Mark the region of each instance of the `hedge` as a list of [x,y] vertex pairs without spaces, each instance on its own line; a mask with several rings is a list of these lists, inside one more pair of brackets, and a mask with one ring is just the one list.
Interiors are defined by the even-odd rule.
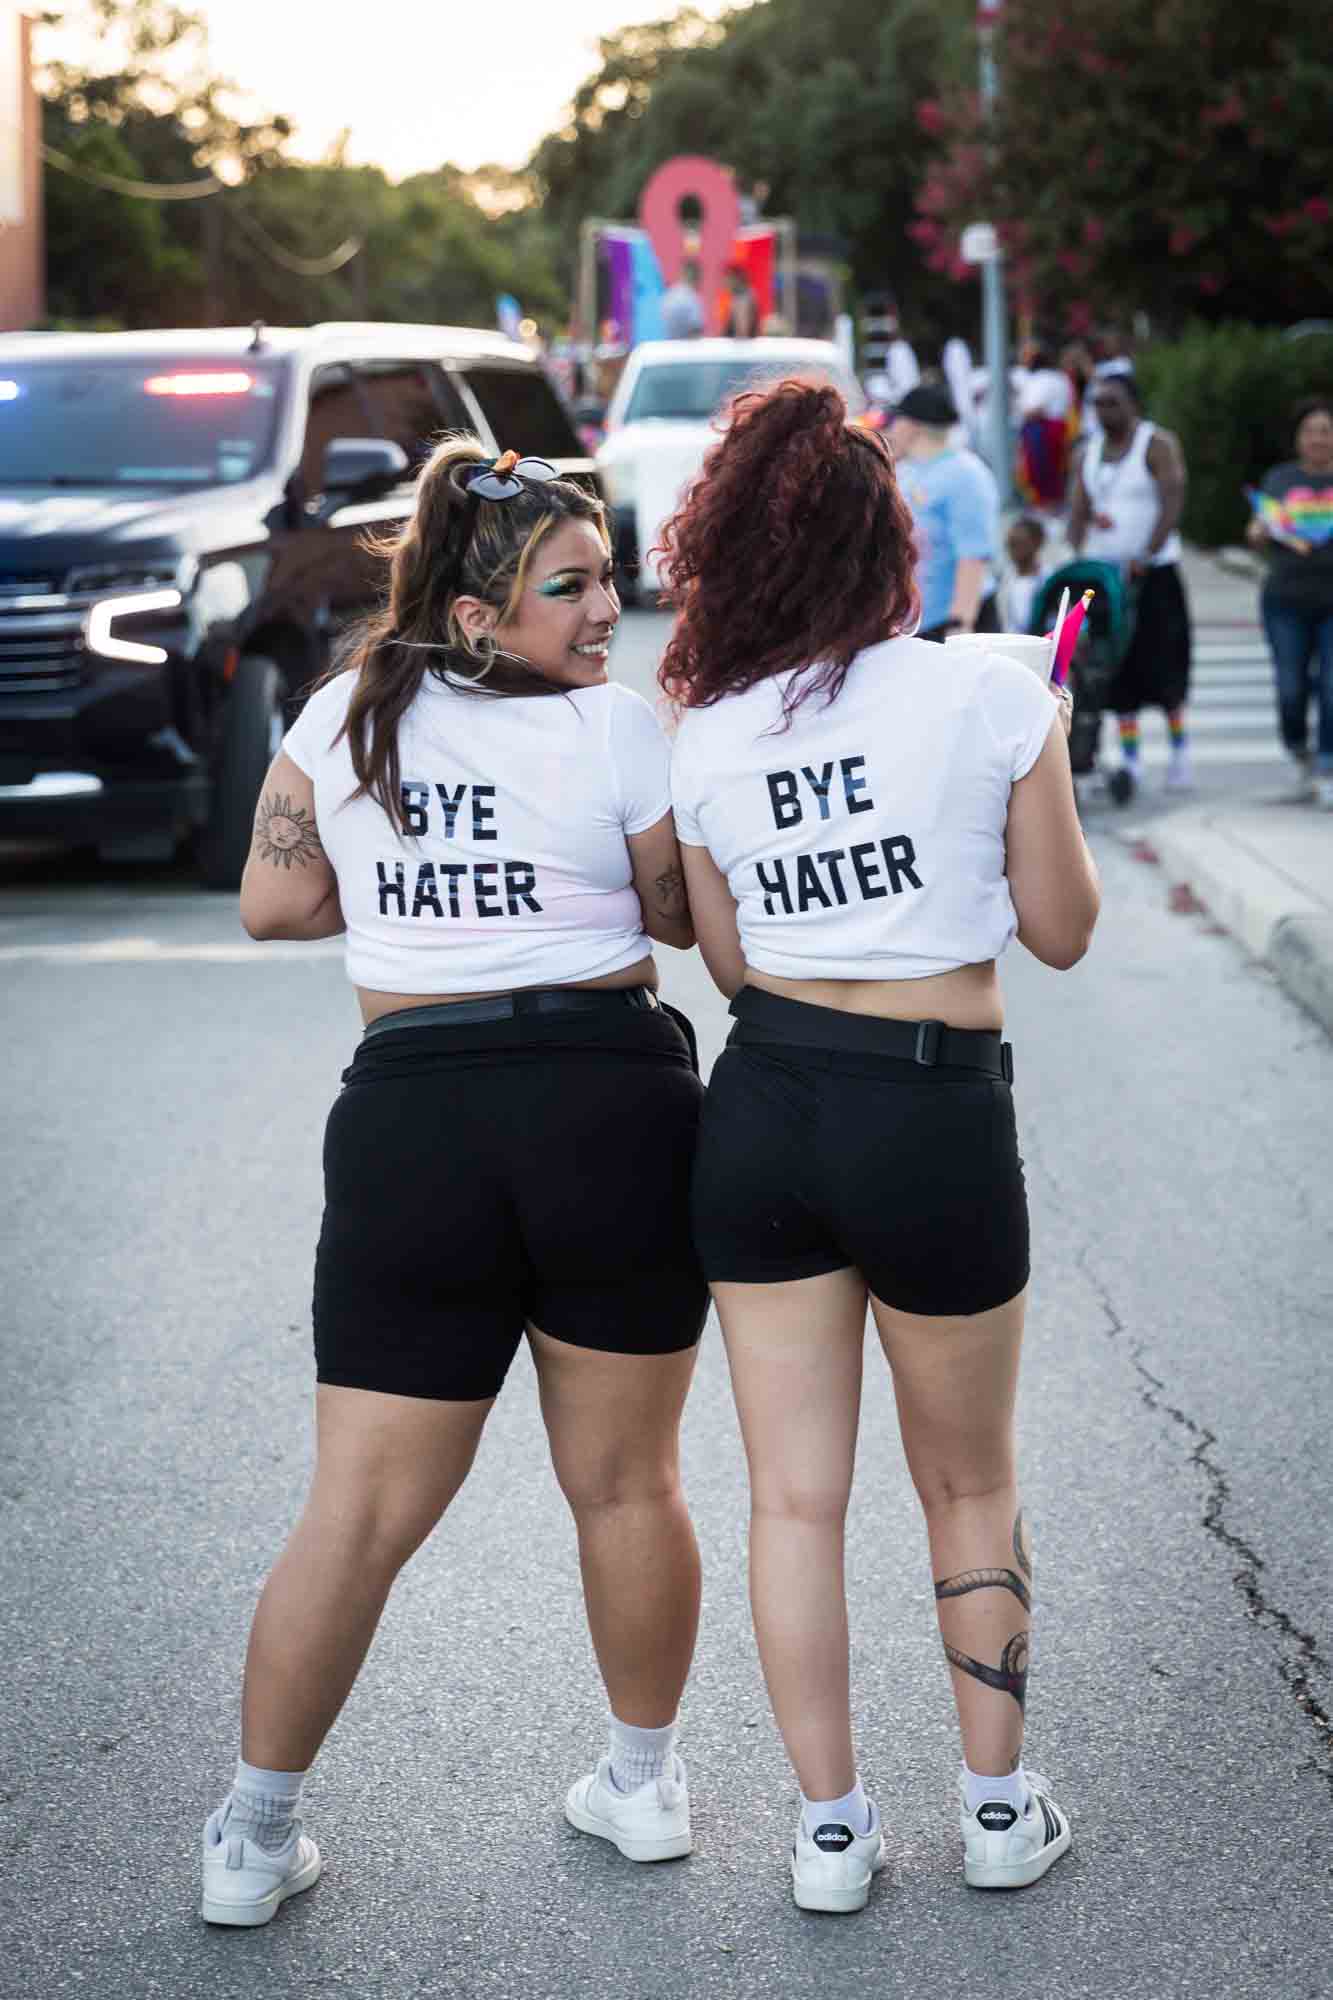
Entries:
[[1207,548],[1240,542],[1249,514],[1242,487],[1256,483],[1267,469],[1293,455],[1294,409],[1304,395],[1333,393],[1333,332],[1293,336],[1244,324],[1190,327],[1178,340],[1146,347],[1136,358],[1136,370],[1149,416],[1180,437],[1190,477],[1182,529],[1189,539]]

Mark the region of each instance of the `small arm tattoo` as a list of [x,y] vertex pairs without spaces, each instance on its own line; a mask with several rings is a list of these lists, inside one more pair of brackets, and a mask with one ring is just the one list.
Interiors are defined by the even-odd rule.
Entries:
[[679,919],[684,918],[689,911],[682,870],[678,866],[673,865],[653,879],[659,911],[665,917]]
[[291,797],[275,793],[262,797],[256,817],[255,842],[259,859],[290,871],[294,863],[304,868],[311,858],[324,858],[312,808],[294,806]]

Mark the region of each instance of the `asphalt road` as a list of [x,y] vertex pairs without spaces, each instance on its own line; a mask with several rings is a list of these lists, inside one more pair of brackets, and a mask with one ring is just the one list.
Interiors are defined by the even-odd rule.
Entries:
[[[1035,1276],[1020,1420],[1025,1494],[1040,1565],[1028,1756],[1072,1812],[1076,1846],[1045,1883],[1016,1897],[983,1897],[962,1886],[952,1787],[956,1748],[919,1518],[903,1471],[885,1373],[872,1350],[849,1553],[861,1763],[888,1823],[893,1858],[863,1917],[833,1920],[795,1911],[784,1865],[796,1794],[762,1692],[744,1597],[744,1471],[714,1326],[686,1419],[686,1479],[706,1562],[704,1629],[684,1715],[699,1844],[689,1862],[639,1870],[563,1824],[562,1792],[601,1748],[602,1705],[581,1618],[572,1532],[545,1461],[529,1364],[516,1364],[467,1489],[400,1584],[365,1674],[313,1775],[308,1812],[327,1859],[324,1881],[258,1934],[210,1932],[197,1921],[196,1837],[234,1758],[238,1674],[253,1597],[302,1495],[310,1448],[309,1265],[319,1209],[319,1128],[357,1030],[335,947],[250,946],[228,900],[195,891],[187,870],[111,871],[80,861],[11,856],[0,884],[0,978],[4,994],[4,1405],[0,1492],[4,1699],[0,1706],[0,1995],[181,2000],[223,1992],[564,2000],[566,1996],[1044,1993],[1057,2000],[1328,1996],[1330,1764],[1330,1587],[1333,1046],[1202,917],[1168,910],[1158,874],[1134,859],[1091,809],[1108,905],[1090,959],[1057,976],[1014,951],[1005,969],[1035,1235]],[[666,993],[694,1013],[710,1061],[727,1022],[694,957],[665,964]],[[665,627],[648,613],[626,619],[614,670],[645,687]]]

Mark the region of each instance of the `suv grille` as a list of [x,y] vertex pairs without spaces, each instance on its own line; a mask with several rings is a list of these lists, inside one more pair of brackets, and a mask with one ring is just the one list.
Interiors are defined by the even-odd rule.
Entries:
[[84,677],[85,656],[82,639],[83,618],[93,597],[68,594],[63,588],[65,577],[47,572],[22,574],[0,573],[0,698],[9,693],[53,692],[78,686]]

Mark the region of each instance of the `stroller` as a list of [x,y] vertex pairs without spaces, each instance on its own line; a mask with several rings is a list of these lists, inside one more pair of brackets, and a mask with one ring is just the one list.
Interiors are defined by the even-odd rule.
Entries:
[[1069,678],[1074,704],[1069,748],[1072,770],[1077,776],[1094,770],[1103,714],[1118,669],[1131,644],[1135,622],[1135,590],[1118,564],[1093,559],[1075,558],[1056,569],[1043,583],[1034,598],[1030,629],[1037,634],[1052,630],[1062,592],[1069,589],[1071,606],[1090,588],[1095,593],[1080,633]]

